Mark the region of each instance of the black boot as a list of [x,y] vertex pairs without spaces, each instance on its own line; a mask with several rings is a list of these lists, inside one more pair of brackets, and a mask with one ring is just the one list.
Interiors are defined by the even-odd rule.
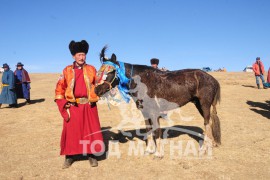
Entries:
[[93,167],[97,167],[98,166],[98,162],[96,158],[93,154],[90,154],[89,157],[90,166]]
[[73,156],[66,156],[65,159],[64,163],[62,167],[62,169],[64,169],[68,168],[73,164],[74,160],[72,157]]
[[29,104],[31,103],[30,99],[26,99],[26,104],[30,105]]
[[260,84],[257,84],[258,89],[260,89]]

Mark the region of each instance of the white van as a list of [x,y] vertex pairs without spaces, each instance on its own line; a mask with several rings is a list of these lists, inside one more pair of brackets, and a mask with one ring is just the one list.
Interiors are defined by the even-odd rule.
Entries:
[[252,66],[246,66],[243,71],[246,72],[253,72],[253,70]]

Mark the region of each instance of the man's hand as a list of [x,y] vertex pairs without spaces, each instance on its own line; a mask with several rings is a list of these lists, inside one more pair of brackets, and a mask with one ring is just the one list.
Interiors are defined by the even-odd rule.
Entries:
[[66,122],[69,122],[70,118],[70,113],[69,109],[71,105],[68,101],[65,105],[65,108],[67,112],[68,116],[68,118],[65,118]]
[[65,105],[65,109],[69,109],[71,105],[68,101]]

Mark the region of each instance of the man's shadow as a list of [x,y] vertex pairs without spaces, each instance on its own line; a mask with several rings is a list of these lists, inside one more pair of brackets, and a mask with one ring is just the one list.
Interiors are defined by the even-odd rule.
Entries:
[[[29,105],[36,104],[37,103],[41,103],[45,101],[45,99],[43,98],[39,99],[35,99],[31,100]],[[23,106],[27,105],[27,104],[26,100],[25,102],[20,103],[19,102],[17,106],[18,108]]]
[[46,100],[43,98],[39,99],[35,99],[30,101],[32,102],[29,104],[34,104],[44,102]]
[[244,87],[255,88],[256,90],[257,86],[249,85],[248,85],[241,85]]
[[247,100],[247,104],[251,106],[250,110],[251,110],[269,119],[270,119],[270,101],[265,101],[265,103],[260,102],[248,101]]

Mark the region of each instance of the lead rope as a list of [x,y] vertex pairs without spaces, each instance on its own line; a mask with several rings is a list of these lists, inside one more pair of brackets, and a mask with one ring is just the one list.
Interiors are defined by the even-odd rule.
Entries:
[[109,110],[111,110],[109,102],[107,97],[106,96],[106,100]]
[[130,90],[131,80],[132,82],[133,69],[133,65],[130,66],[132,66],[131,68],[130,77],[129,88]]

